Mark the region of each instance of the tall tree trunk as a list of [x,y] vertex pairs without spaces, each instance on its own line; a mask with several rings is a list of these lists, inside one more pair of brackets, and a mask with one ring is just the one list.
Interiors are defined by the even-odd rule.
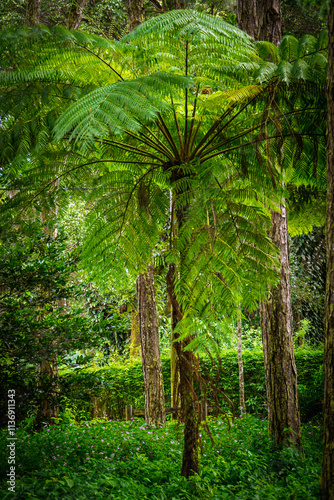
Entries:
[[[59,380],[57,354],[41,348],[40,357],[38,364],[38,386],[43,399],[37,410],[36,422],[38,427],[43,422],[54,423],[54,418],[57,418],[59,413],[58,397],[59,389]],[[52,238],[56,238],[58,232],[57,228],[53,231],[44,227],[43,232]],[[43,210],[40,216],[41,223],[45,224],[50,215],[46,210]],[[57,307],[64,307],[66,303],[65,299],[60,299],[56,306]],[[56,217],[58,214],[58,209],[56,206]],[[42,321],[42,316],[38,319]],[[50,346],[52,350],[54,344]],[[43,291],[47,294],[47,290]]]
[[326,218],[326,264],[327,268],[326,275],[325,318],[325,343],[324,360],[325,380],[324,403],[324,442],[322,468],[321,483],[321,488],[322,498],[326,500],[334,500],[334,1],[331,0],[329,11],[329,44],[328,63],[327,86],[327,195]]
[[30,27],[32,27],[38,25],[40,21],[41,1],[42,0],[28,0],[27,3],[26,11],[25,24]]
[[237,323],[237,329],[238,343],[237,347],[238,351],[238,358],[239,380],[239,395],[240,411],[241,415],[245,415],[246,413],[245,401],[244,386],[244,372],[242,354],[242,326],[241,311],[241,307],[239,307]]
[[132,31],[140,24],[145,21],[145,13],[143,4],[143,0],[124,0],[124,5],[126,9],[129,25],[129,31]]
[[176,408],[180,409],[181,404],[180,397],[180,375],[179,358],[176,340],[178,336],[175,332],[176,327],[178,323],[182,318],[181,310],[178,306],[174,288],[174,276],[175,268],[174,264],[170,264],[167,276],[167,286],[169,301],[171,309],[171,404],[172,408]]
[[[198,403],[193,384],[194,380],[195,358],[191,350],[184,350],[192,339],[188,338],[182,341],[178,341],[174,342],[177,354],[179,373],[179,382],[178,393],[180,394],[181,410],[181,417],[184,424],[184,448],[183,453],[181,475],[187,478],[198,473],[199,469],[198,446],[199,448],[199,420]],[[167,287],[169,298],[172,308],[172,329],[175,329],[178,323],[182,318],[182,312],[176,297],[174,284],[175,274],[175,264],[170,264],[167,276]],[[174,332],[174,339],[177,340],[178,334]]]
[[131,308],[131,327],[130,350],[130,359],[131,359],[135,358],[141,354],[141,341],[140,336],[139,317],[139,313],[133,308]]
[[239,28],[243,30],[256,40],[260,40],[269,41],[277,45],[280,43],[282,36],[282,18],[280,0],[238,0],[237,5],[237,15]]
[[67,23],[67,26],[69,30],[76,29],[78,29],[80,25],[82,18],[83,10],[87,3],[87,0],[74,0],[71,5],[69,12]]
[[290,290],[290,277],[287,229],[286,208],[282,205],[281,214],[275,210],[272,214],[271,237],[276,246],[280,249],[280,282],[270,293],[268,301],[260,304],[262,334],[264,351],[265,373],[268,408],[269,431],[273,436],[276,445],[287,444],[293,442],[300,445],[301,441],[300,418],[297,385],[297,375],[292,335],[292,316]]
[[141,343],[143,373],[145,389],[145,420],[147,424],[156,426],[164,424],[166,420],[165,409],[164,387],[163,383],[162,366],[159,349],[159,338],[157,312],[155,294],[153,267],[150,265],[145,273],[140,274],[137,279],[137,289],[139,326]]
[[[260,305],[261,324],[264,354],[266,388],[267,394],[269,429],[274,438],[276,445],[287,444],[294,442],[300,444],[301,439],[300,420],[297,386],[297,376],[292,336],[292,317],[290,291],[290,281],[286,211],[286,206],[281,206],[281,213],[273,211],[272,216],[271,238],[280,251],[280,284],[270,292],[268,302]],[[239,27],[245,30],[254,28],[255,32],[247,32],[257,40],[266,40],[278,45],[281,40],[281,13],[280,0],[238,0],[238,17]]]
[[49,353],[43,353],[39,362],[38,379],[38,387],[41,392],[41,402],[38,406],[36,418],[36,422],[37,426],[41,426],[42,423],[46,422],[50,424],[55,424],[54,419],[58,417],[59,409],[58,403],[59,387],[59,380],[57,359],[54,356],[52,360]]

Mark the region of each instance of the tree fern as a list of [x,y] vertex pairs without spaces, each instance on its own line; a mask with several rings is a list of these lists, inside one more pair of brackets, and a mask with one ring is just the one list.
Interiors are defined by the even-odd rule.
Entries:
[[[172,243],[168,259],[179,261],[182,267],[178,287],[184,308],[203,310],[211,297],[225,295],[224,307],[229,308],[235,294],[251,280],[240,270],[246,267],[255,273],[264,286],[252,287],[252,300],[261,295],[267,279],[272,279],[272,248],[265,233],[268,214],[264,208],[270,197],[270,184],[277,186],[280,175],[272,158],[284,152],[286,164],[294,162],[296,135],[307,137],[315,121],[312,112],[302,125],[296,117],[305,104],[290,85],[294,64],[286,58],[305,54],[315,46],[318,56],[323,50],[321,42],[310,40],[296,41],[288,38],[278,51],[269,45],[261,45],[258,52],[247,35],[222,20],[192,11],[173,11],[144,23],[118,43],[60,28],[49,30],[43,27],[22,34],[24,43],[10,54],[20,62],[18,68],[0,73],[0,83],[5,90],[1,104],[6,123],[1,134],[7,161],[20,160],[29,150],[31,167],[37,162],[24,179],[14,181],[19,193],[10,203],[23,206],[43,195],[57,182],[59,204],[66,199],[68,186],[90,188],[91,230],[85,253],[88,262],[94,254],[94,265],[105,272],[114,246],[124,262],[139,271],[146,265],[162,226],[167,223],[169,188],[174,192],[176,212],[186,206],[185,220]],[[211,223],[205,225],[202,215],[211,210],[219,223],[219,232],[213,242]],[[275,82],[263,85],[264,76],[277,78]],[[2,36],[2,43],[8,48],[11,36]],[[261,60],[267,53],[272,59],[271,66]],[[22,106],[30,100],[37,105],[36,109]],[[295,69],[297,79],[302,74],[303,66],[299,60],[299,72]],[[282,136],[291,137],[282,150]],[[56,146],[49,146],[54,131]],[[186,301],[188,286],[193,298]],[[197,206],[206,209],[202,214],[197,212]],[[302,155],[309,156],[303,144]],[[236,181],[238,188],[230,188]]]

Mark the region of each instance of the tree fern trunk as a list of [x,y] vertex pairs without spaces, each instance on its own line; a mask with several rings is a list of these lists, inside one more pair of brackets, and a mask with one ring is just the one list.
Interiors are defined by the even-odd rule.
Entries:
[[171,404],[172,408],[179,408],[181,404],[180,399],[180,381],[179,358],[176,343],[174,342],[177,338],[177,334],[175,333],[175,329],[182,316],[177,301],[174,288],[174,279],[175,265],[170,263],[167,278],[168,299],[171,310]]
[[326,219],[326,264],[327,268],[326,279],[325,314],[325,345],[324,358],[325,380],[324,405],[324,442],[322,468],[321,483],[321,488],[322,498],[328,500],[334,500],[334,34],[334,1],[331,0],[329,14],[329,44],[328,63],[327,86],[327,196]]
[[30,27],[32,27],[38,25],[40,21],[41,0],[28,0],[27,2],[26,13],[25,24]]
[[282,206],[282,213],[276,212],[272,213],[271,237],[276,246],[280,249],[280,283],[271,291],[267,302],[263,302],[260,307],[262,336],[263,341],[268,412],[269,430],[273,436],[276,445],[287,444],[293,442],[300,445],[301,441],[300,418],[297,385],[297,375],[292,335],[292,317],[290,291],[290,277],[287,232],[286,207]]
[[199,459],[198,455],[199,439],[199,418],[198,405],[195,397],[193,382],[194,384],[194,375],[195,361],[193,352],[190,350],[185,352],[184,348],[189,344],[189,339],[179,343],[180,385],[182,416],[184,423],[184,447],[183,451],[181,475],[187,478],[199,472]]
[[82,18],[83,10],[87,3],[87,0],[74,0],[70,8],[67,22],[67,26],[69,30],[76,29],[78,29],[80,25]]
[[158,322],[157,315],[153,267],[150,265],[145,273],[139,275],[137,281],[138,314],[141,344],[143,373],[145,390],[145,420],[147,424],[156,426],[164,424],[166,420],[164,390],[161,358],[160,360],[159,343]]
[[[183,453],[181,475],[187,477],[194,475],[199,472],[199,460],[198,456],[199,438],[199,417],[197,400],[193,384],[194,380],[195,360],[194,353],[190,350],[184,351],[190,341],[189,337],[183,341],[174,342],[177,355],[178,374],[179,378],[178,395],[180,396],[181,410],[181,418],[184,423],[184,448]],[[175,271],[175,266],[171,263],[167,275],[167,288],[172,309],[172,329],[175,329],[178,323],[182,318],[182,312],[177,300],[174,287]],[[177,340],[178,336],[175,332],[174,339]]]

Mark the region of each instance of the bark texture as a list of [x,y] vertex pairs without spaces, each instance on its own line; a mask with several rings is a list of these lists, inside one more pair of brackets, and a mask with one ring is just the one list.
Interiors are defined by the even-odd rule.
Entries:
[[67,22],[67,26],[69,30],[76,29],[78,29],[82,20],[82,16],[84,8],[87,4],[87,0],[74,0],[70,8]]
[[286,209],[283,205],[280,212],[272,212],[271,238],[280,251],[280,283],[271,291],[267,302],[263,302],[260,306],[262,335],[264,351],[265,373],[268,408],[269,431],[273,436],[276,445],[287,445],[291,442],[301,445],[300,417],[297,386],[297,375],[292,335],[292,316],[290,292],[290,278],[287,229]]
[[244,372],[242,354],[242,329],[241,310],[239,310],[239,314],[237,323],[238,343],[237,347],[238,351],[238,358],[239,380],[239,395],[240,411],[241,415],[245,415],[246,413],[245,401],[244,386]]
[[41,355],[41,360],[39,364],[38,377],[38,387],[41,392],[42,400],[38,407],[37,411],[36,420],[37,426],[40,426],[42,423],[47,422],[51,424],[55,423],[53,418],[57,418],[59,413],[58,397],[59,393],[59,382],[58,367],[56,359],[50,359],[51,357],[49,353],[45,353]]
[[125,8],[126,8],[130,32],[134,30],[140,24],[145,21],[145,13],[143,4],[143,0],[124,0],[124,4]]
[[[189,337],[182,341],[177,341],[178,334],[174,332],[174,343],[177,355],[177,370],[179,381],[178,392],[173,394],[180,396],[181,412],[181,418],[184,423],[184,447],[182,461],[181,476],[188,477],[199,473],[199,460],[198,456],[199,438],[199,414],[198,399],[194,390],[194,378],[196,361],[192,350],[184,351],[191,339]],[[172,310],[172,330],[174,330],[179,322],[182,318],[182,311],[176,297],[174,285],[175,273],[175,268],[174,264],[170,264],[167,276],[167,288]]]
[[141,344],[143,373],[145,390],[145,420],[147,424],[156,426],[164,424],[166,420],[164,390],[161,359],[160,359],[158,326],[153,267],[148,265],[147,271],[139,275],[137,281],[138,314]]
[[141,352],[141,340],[140,336],[139,319],[138,313],[135,309],[131,309],[131,328],[130,351],[130,359],[132,359],[138,356],[140,356]]
[[27,3],[26,11],[25,24],[30,27],[32,27],[38,25],[40,21],[41,0],[28,0]]
[[[300,416],[297,387],[297,376],[292,337],[292,316],[290,292],[290,280],[286,210],[285,206],[281,206],[281,212],[272,212],[271,238],[280,251],[280,284],[271,291],[267,302],[260,304],[261,325],[263,344],[268,411],[269,431],[273,435],[276,445],[288,444],[293,442],[301,446]],[[280,0],[238,0],[238,17],[239,27],[258,40],[269,41],[277,45],[281,42],[281,20],[282,22]],[[247,31],[254,28],[254,32]]]
[[334,1],[331,0],[329,14],[329,46],[328,63],[327,86],[327,196],[326,219],[326,263],[327,267],[326,280],[325,311],[325,340],[324,361],[325,379],[324,402],[324,442],[322,468],[321,483],[321,490],[322,498],[326,500],[334,500]]
[[171,404],[172,408],[180,408],[181,404],[180,397],[180,379],[179,358],[177,346],[176,342],[177,336],[175,329],[178,323],[183,317],[176,298],[174,286],[174,278],[175,268],[174,264],[171,264],[168,271],[167,278],[168,299],[171,310]]
[[237,15],[239,28],[246,32],[256,40],[260,40],[269,41],[277,45],[280,43],[282,36],[282,18],[280,0],[238,0],[237,5]]

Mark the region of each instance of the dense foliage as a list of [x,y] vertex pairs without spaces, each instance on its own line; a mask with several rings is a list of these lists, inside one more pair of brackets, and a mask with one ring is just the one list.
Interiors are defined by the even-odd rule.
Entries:
[[[204,427],[200,432],[202,446],[201,463],[201,474],[186,480],[179,476],[182,448],[181,440],[182,428],[174,421],[161,428],[149,428],[141,420],[129,422],[83,422],[79,427],[70,424],[48,428],[37,434],[30,434],[21,429],[17,433],[17,453],[20,476],[15,493],[8,492],[6,484],[6,461],[1,462],[0,476],[4,481],[0,487],[1,498],[21,500],[28,498],[42,500],[50,499],[78,500],[91,499],[104,500],[108,499],[119,500],[189,500],[194,499],[209,500],[245,500],[294,498],[298,500],[310,500],[318,498],[318,487],[321,451],[321,431],[317,426],[307,425],[304,429],[305,458],[294,448],[275,449],[267,434],[266,423],[253,417],[237,418],[230,429],[225,420],[213,419],[209,421],[209,434]],[[6,454],[7,436],[3,431],[0,436],[0,454]]]
[[[201,2],[164,0],[83,2],[82,31],[63,28],[76,2],[43,0],[41,18],[27,19],[25,2],[4,1],[0,21],[0,46],[3,57],[0,75],[0,163],[1,203],[0,328],[0,365],[2,386],[17,392],[17,420],[22,420],[17,442],[20,476],[14,498],[129,498],[176,499],[317,498],[318,491],[320,430],[316,427],[304,427],[305,459],[299,448],[276,449],[264,432],[264,425],[251,415],[231,423],[240,403],[237,355],[224,349],[235,335],[225,335],[225,325],[233,323],[243,309],[249,326],[269,289],[277,283],[278,252],[269,237],[271,213],[287,202],[291,247],[295,341],[301,412],[304,422],[320,423],[323,381],[322,354],[303,344],[321,344],[325,269],[322,226],[324,213],[325,173],[325,87],[328,35],[321,31],[326,19],[327,1],[303,0],[283,2],[284,31],[301,37],[285,36],[278,47],[265,41],[256,42],[236,27],[235,1]],[[108,420],[122,418],[125,404],[144,407],[142,367],[140,361],[127,362],[130,319],[136,317],[135,279],[153,261],[161,282],[167,272],[168,304],[165,285],[158,284],[161,345],[169,349],[169,316],[179,348],[180,390],[185,442],[183,459],[192,447],[198,456],[197,403],[206,399],[214,416],[224,415],[229,421],[210,420],[211,431],[201,433],[201,473],[196,462],[183,475],[197,474],[187,482],[178,477],[182,425],[172,422],[164,428],[150,429],[141,422],[122,423]],[[262,353],[249,349],[244,354],[246,411],[266,418],[267,412]],[[170,399],[170,359],[163,363],[167,406]],[[244,335],[246,347],[262,346],[253,328]],[[51,210],[57,213],[58,238],[51,228]],[[84,363],[97,359],[106,366],[84,368]],[[32,211],[34,223],[27,229],[26,211]],[[50,227],[40,228],[35,209]],[[65,220],[74,206],[75,222]],[[6,447],[6,434],[0,435],[0,447]],[[58,363],[67,365],[58,379]],[[44,423],[44,432],[28,435]],[[17,30],[24,18],[28,27]],[[131,18],[135,6],[137,19]],[[0,471],[6,477],[5,464]]]
[[[100,368],[79,369],[65,373],[61,376],[62,396],[67,398],[64,402],[63,411],[72,400],[72,407],[85,411],[87,415],[102,417],[106,415],[112,418],[123,418],[125,405],[130,403],[135,409],[144,408],[144,397],[142,368],[140,360],[129,363],[116,363]],[[201,372],[207,383],[207,395],[208,405],[212,407],[213,415],[218,411],[215,402],[228,412],[234,410],[238,415],[239,407],[239,391],[237,355],[236,351],[226,351],[220,360],[213,358],[202,358],[200,362]],[[321,411],[323,387],[323,352],[300,349],[296,351],[296,357],[302,417],[304,421],[321,419]],[[245,387],[246,405],[248,412],[265,416],[266,412],[263,359],[263,352],[250,350],[244,352]],[[163,372],[165,388],[166,406],[170,406],[170,358],[163,358]],[[224,393],[232,403],[226,403]]]

